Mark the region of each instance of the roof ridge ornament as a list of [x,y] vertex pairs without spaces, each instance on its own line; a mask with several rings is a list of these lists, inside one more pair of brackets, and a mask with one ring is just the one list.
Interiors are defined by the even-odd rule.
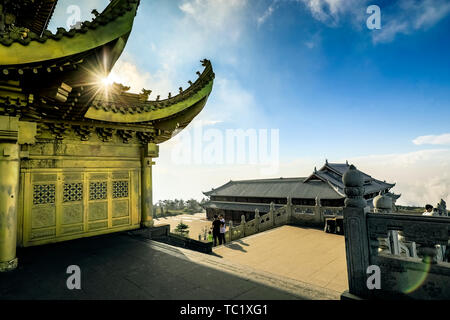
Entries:
[[147,90],[144,88],[143,88],[140,95],[139,96],[139,100],[142,101],[147,101],[152,92],[152,90]]

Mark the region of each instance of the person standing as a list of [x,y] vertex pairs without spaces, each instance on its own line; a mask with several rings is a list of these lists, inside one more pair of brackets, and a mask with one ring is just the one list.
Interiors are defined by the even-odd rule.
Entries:
[[221,244],[220,233],[221,222],[216,214],[215,216],[214,214],[214,219],[212,223],[213,242],[213,245],[216,246],[218,241],[218,239],[220,244]]
[[426,216],[433,216],[433,206],[429,204],[428,203],[425,207],[425,212],[421,215]]
[[226,230],[226,225],[225,220],[223,216],[224,215],[219,215],[219,219],[221,223],[220,231],[219,244],[225,244],[226,242],[225,238]]

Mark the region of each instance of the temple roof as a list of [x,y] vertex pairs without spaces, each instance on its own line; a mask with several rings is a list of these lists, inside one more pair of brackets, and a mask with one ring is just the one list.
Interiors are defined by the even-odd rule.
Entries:
[[[323,199],[339,199],[346,198],[343,189],[342,176],[348,167],[348,164],[331,164],[327,163],[322,169],[314,172],[311,176],[304,178],[289,178],[267,179],[232,181],[218,188],[203,193],[208,196],[254,197],[269,198],[285,198],[314,199],[318,198]],[[389,184],[372,178],[365,173],[365,195],[370,194],[392,188],[396,184]]]
[[131,32],[134,19],[139,4],[139,0],[113,0],[105,10],[91,21],[86,21],[77,27],[67,30],[63,28],[58,28],[55,34],[48,30],[43,31],[42,35],[34,32],[26,33],[26,36],[14,33],[8,33],[0,37],[0,56],[2,56],[1,66],[11,66],[42,62],[68,57],[100,47]]
[[180,87],[178,94],[169,94],[167,99],[148,100],[152,91],[143,89],[141,94],[128,93],[128,88],[123,85],[116,84],[110,88],[105,88],[102,82],[108,75],[124,49],[131,31],[140,0],[112,0],[102,13],[94,12],[95,18],[91,21],[85,21],[69,31],[59,27],[56,35],[47,30],[40,36],[33,32],[20,31],[19,35],[12,33],[0,34],[0,114],[20,117],[22,120],[39,122],[53,126],[61,122],[68,122],[77,126],[98,126],[138,132],[151,136],[151,141],[158,143],[164,142],[189,124],[196,115],[203,109],[212,90],[215,75],[210,60],[201,60],[204,69],[203,73],[197,72],[199,78],[194,82],[189,81],[189,87],[185,89]]
[[[348,163],[343,164],[337,163],[329,163],[327,160],[325,164],[320,170],[316,170],[307,178],[305,182],[316,180],[320,180],[329,183],[341,193],[344,193],[344,185],[342,181],[343,174],[347,171],[349,167]],[[386,189],[390,189],[396,185],[392,184],[372,178],[371,176],[361,171],[364,179],[364,183],[365,193],[368,194],[381,191]]]
[[152,91],[143,90],[141,94],[126,93],[129,88],[123,88],[123,86],[115,84],[118,90],[111,90],[106,94],[98,95],[93,102],[85,117],[89,119],[112,122],[125,123],[138,123],[152,121],[169,117],[185,110],[208,97],[212,90],[213,82],[215,76],[210,61],[205,59],[200,62],[205,68],[197,80],[186,89],[179,88],[179,94],[163,100],[147,100]]
[[[3,11],[4,11],[14,14],[16,17],[15,25],[21,27],[27,28],[32,32],[39,36],[46,30],[56,7],[58,0],[24,0],[18,1],[4,0],[3,3],[4,7]],[[0,42],[5,41],[2,38]]]
[[289,197],[293,198],[314,199],[317,197],[329,199],[339,199],[343,198],[343,195],[339,193],[328,185],[320,181],[312,181],[306,184],[304,182],[307,178],[280,178],[276,179],[247,180],[239,181],[231,181],[220,187],[204,193],[206,196],[222,196],[245,197],[278,198],[285,198]]
[[[205,209],[206,208],[237,211],[251,212],[254,213],[256,208],[262,214],[270,212],[270,204],[260,204],[248,203],[230,202],[214,201],[210,201],[202,205]],[[276,210],[284,206],[275,204],[274,207]]]

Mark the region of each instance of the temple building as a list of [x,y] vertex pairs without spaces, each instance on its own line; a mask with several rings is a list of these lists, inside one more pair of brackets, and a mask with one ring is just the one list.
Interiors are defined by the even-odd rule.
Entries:
[[211,92],[215,75],[209,60],[202,60],[204,70],[194,82],[189,81],[189,87],[165,98],[149,99],[152,91],[143,89],[141,94],[128,93],[129,88],[120,84],[106,86],[103,81],[108,75],[124,49],[132,29],[139,4],[139,0],[112,0],[102,13],[93,10],[94,19],[78,24],[69,30],[59,28],[55,35],[46,29],[58,0],[1,0],[0,5],[0,272],[17,268],[16,246],[26,247],[126,230],[152,226],[152,167],[159,152],[158,144],[162,143],[187,126],[204,107]]
[[[204,205],[208,219],[212,219],[214,215],[223,214],[226,220],[240,223],[242,214],[246,217],[246,221],[253,220],[256,208],[261,215],[269,212],[271,202],[277,208],[285,206],[289,198],[292,205],[307,206],[317,206],[343,208],[345,197],[342,175],[350,168],[348,163],[340,164],[326,162],[322,168],[313,172],[309,177],[265,179],[237,181],[230,181],[222,186],[204,193],[211,200]],[[373,206],[373,200],[380,192],[392,197],[394,201],[401,197],[388,191],[396,185],[372,178],[370,175],[363,173],[364,179],[364,196],[369,206]]]

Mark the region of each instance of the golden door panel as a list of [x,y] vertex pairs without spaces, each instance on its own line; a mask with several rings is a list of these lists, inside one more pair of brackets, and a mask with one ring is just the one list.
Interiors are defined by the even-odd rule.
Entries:
[[30,246],[113,232],[138,228],[140,220],[138,214],[140,194],[139,186],[140,170],[101,170],[71,172],[67,170],[56,169],[51,172],[34,171],[25,172],[23,182],[24,195],[23,202],[23,246]]

